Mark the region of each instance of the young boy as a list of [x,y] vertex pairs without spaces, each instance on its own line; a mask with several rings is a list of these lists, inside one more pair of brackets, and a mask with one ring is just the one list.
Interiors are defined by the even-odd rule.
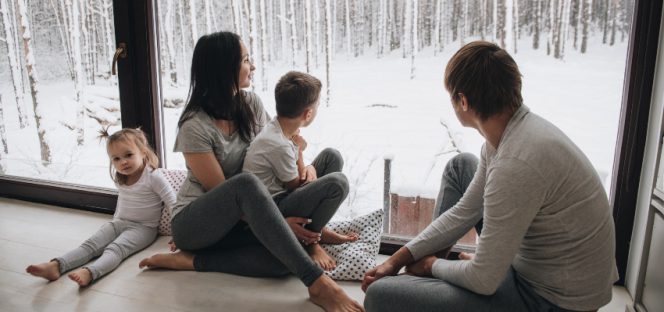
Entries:
[[320,233],[320,238],[308,240],[305,233],[300,232],[301,226],[295,226],[296,219],[287,219],[298,238],[304,243],[313,260],[326,270],[334,269],[336,265],[333,260],[316,242],[338,244],[357,240],[357,234],[343,235],[330,230],[325,227],[348,194],[348,181],[342,172],[343,160],[339,152],[330,148],[323,150],[308,167],[304,165],[303,152],[308,144],[299,134],[300,128],[310,125],[316,116],[319,103],[319,98],[322,85],[319,79],[305,73],[290,71],[281,78],[275,88],[275,93],[277,117],[271,120],[250,144],[244,162],[243,171],[255,174],[267,187],[285,218],[292,217],[308,218],[305,228],[312,232]]

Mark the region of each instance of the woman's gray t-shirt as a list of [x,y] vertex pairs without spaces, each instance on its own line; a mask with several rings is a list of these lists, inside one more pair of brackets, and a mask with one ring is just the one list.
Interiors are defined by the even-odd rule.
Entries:
[[[226,135],[216,127],[214,118],[201,110],[196,113],[189,119],[185,121],[179,129],[174,146],[174,152],[189,153],[201,153],[212,152],[222,168],[225,178],[228,179],[242,171],[243,162],[249,142],[243,141],[237,130],[232,135]],[[177,195],[177,201],[171,214],[174,216],[195,199],[206,192],[199,180],[193,174],[191,170],[187,164],[187,176]],[[256,117],[259,132],[270,119],[259,98],[254,92],[246,92],[246,103],[250,106]]]

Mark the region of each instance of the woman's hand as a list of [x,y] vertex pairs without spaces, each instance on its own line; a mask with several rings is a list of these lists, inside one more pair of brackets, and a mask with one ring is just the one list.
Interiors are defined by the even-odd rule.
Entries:
[[311,219],[304,218],[298,217],[285,217],[286,221],[295,235],[299,241],[305,245],[315,244],[320,240],[321,234],[316,232],[311,231],[303,227],[307,224],[311,223]]
[[172,238],[171,238],[169,242],[168,241],[169,249],[172,253],[173,252],[177,251],[178,249],[174,242]]
[[406,272],[412,275],[424,277],[432,277],[432,268],[433,264],[438,258],[432,255],[431,256],[427,256],[417,261],[406,266]]
[[364,276],[361,287],[364,292],[366,291],[370,284],[371,284],[377,280],[386,276],[393,276],[397,274],[400,268],[393,265],[388,261],[387,261],[367,271]]

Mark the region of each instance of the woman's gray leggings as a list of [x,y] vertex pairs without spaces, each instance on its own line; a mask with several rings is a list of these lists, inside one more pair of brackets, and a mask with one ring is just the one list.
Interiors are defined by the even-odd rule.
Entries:
[[323,270],[315,264],[297,240],[265,186],[251,173],[242,173],[234,176],[196,199],[174,217],[172,221],[172,230],[174,242],[180,249],[194,253],[194,266],[197,271],[210,271],[260,277],[281,276],[293,273],[308,287],[323,274]]

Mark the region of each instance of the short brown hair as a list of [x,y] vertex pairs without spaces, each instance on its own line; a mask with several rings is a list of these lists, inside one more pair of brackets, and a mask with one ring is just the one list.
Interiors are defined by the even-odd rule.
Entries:
[[309,107],[317,102],[319,98],[322,85],[320,80],[313,76],[305,73],[294,71],[290,71],[280,78],[275,88],[276,111],[278,116],[289,118],[294,118],[298,116]]
[[453,101],[459,101],[459,92],[466,96],[469,105],[478,115],[480,119],[485,120],[494,115],[509,111],[514,112],[522,105],[523,101],[521,93],[522,84],[521,80],[522,76],[515,61],[506,51],[495,44],[484,41],[475,41],[465,45],[453,55],[446,67],[444,83]]

